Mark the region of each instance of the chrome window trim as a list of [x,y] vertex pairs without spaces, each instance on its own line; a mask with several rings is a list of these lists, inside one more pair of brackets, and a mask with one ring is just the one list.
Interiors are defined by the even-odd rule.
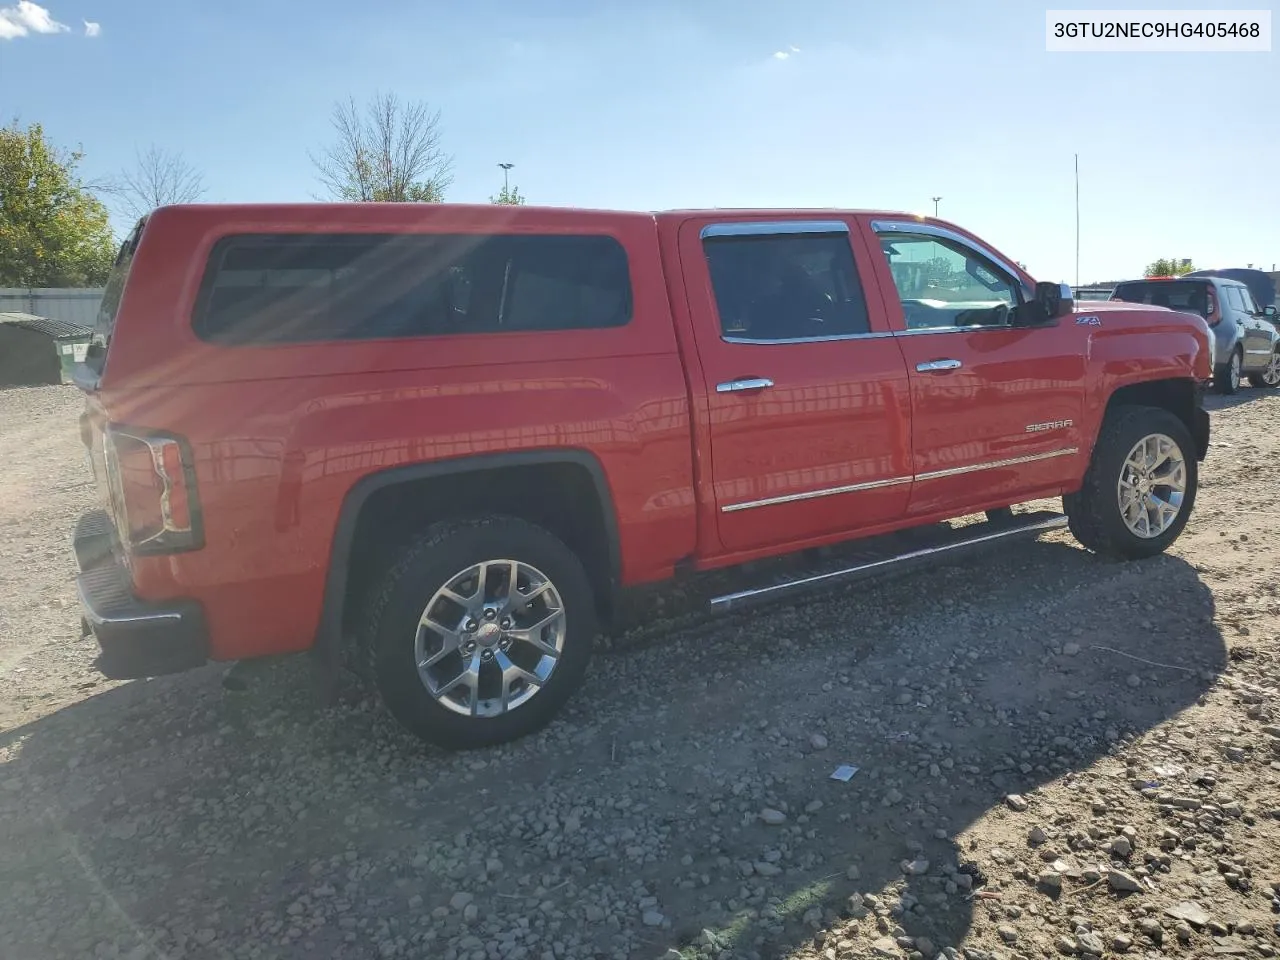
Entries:
[[894,331],[893,335],[897,337],[934,334],[971,333],[983,331],[1008,331],[1016,328],[1012,324],[994,325],[986,325],[978,324],[966,326],[948,326],[917,328],[898,331]]
[[777,221],[747,222],[724,222],[705,225],[700,232],[700,239],[728,237],[842,233],[847,235],[850,231],[847,223],[843,221],[802,221],[781,220]]
[[872,331],[864,333],[788,339],[754,339],[732,336],[721,336],[722,342],[741,345],[784,345],[798,343],[815,343],[883,339],[908,336],[986,332],[1006,332],[1016,328],[1011,325],[985,325],[979,324],[960,327],[943,327],[888,331]]
[[757,339],[753,339],[734,336],[722,336],[721,340],[726,343],[746,345],[782,345],[800,343],[818,343],[891,338],[896,334],[891,331],[870,331],[863,333],[810,337]]
[[899,221],[876,220],[871,223],[873,231],[879,235],[885,233],[911,233],[950,240],[961,245],[999,267],[1017,282],[1027,300],[1034,298],[1034,292],[1021,280],[1019,271],[1005,260],[971,239],[955,231],[931,224]]
[[1043,453],[1033,454],[905,476],[894,477],[854,484],[723,505],[720,509],[722,513],[729,513],[762,507],[802,501],[899,485],[916,481],[938,479],[995,469],[1032,463],[1078,454],[1079,448],[1069,447]]

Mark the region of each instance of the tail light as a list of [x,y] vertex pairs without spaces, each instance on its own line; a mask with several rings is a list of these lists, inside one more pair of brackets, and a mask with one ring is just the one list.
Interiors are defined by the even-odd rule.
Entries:
[[110,425],[104,435],[104,462],[118,530],[122,542],[133,554],[164,554],[199,549],[203,546],[203,529],[197,494],[193,459],[188,444],[179,436]]
[[1216,295],[1211,289],[1207,292],[1206,315],[1206,320],[1210,326],[1215,326],[1221,321],[1221,315],[1219,310]]

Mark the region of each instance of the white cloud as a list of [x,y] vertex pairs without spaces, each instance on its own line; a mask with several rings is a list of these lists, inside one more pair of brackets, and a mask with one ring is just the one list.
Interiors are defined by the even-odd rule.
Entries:
[[99,36],[101,32],[101,25],[97,22],[84,21],[85,33],[85,37],[94,38]]
[[68,31],[69,27],[54,20],[48,10],[29,0],[20,0],[15,6],[0,7],[0,39],[9,40],[26,36],[30,33],[45,34],[54,34]]
[[775,51],[772,55],[774,59],[781,60],[788,60],[792,55],[800,52],[800,48],[790,44],[787,49]]

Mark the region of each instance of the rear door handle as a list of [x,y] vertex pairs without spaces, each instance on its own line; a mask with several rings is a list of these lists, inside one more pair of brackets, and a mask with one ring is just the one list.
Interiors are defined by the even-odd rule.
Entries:
[[760,390],[774,386],[774,382],[767,378],[746,378],[719,383],[716,387],[716,393],[727,393]]
[[962,362],[955,359],[941,359],[917,364],[916,368],[917,372],[929,372],[953,370],[962,367]]

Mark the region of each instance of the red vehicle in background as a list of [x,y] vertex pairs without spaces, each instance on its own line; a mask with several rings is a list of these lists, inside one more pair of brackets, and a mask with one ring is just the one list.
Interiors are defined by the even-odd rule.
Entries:
[[[325,662],[366,666],[393,715],[422,738],[453,748],[501,743],[546,724],[583,679],[595,632],[625,588],[843,541],[865,540],[860,561],[821,575],[746,589],[711,601],[719,608],[1067,525],[1088,549],[1135,559],[1165,551],[1189,519],[1210,431],[1199,384],[1211,375],[1209,331],[1202,318],[1152,306],[1099,302],[1077,313],[1067,287],[1037,282],[988,243],[947,222],[902,214],[830,211],[687,211],[656,214],[495,206],[336,204],[164,207],[150,214],[124,243],[79,380],[88,397],[82,425],[104,506],[81,520],[75,538],[85,619],[101,645],[100,670],[117,679],[173,672],[206,663],[315,649]],[[1010,505],[1061,495],[1066,513],[1008,513]],[[942,521],[986,510],[995,520],[955,528]]]

